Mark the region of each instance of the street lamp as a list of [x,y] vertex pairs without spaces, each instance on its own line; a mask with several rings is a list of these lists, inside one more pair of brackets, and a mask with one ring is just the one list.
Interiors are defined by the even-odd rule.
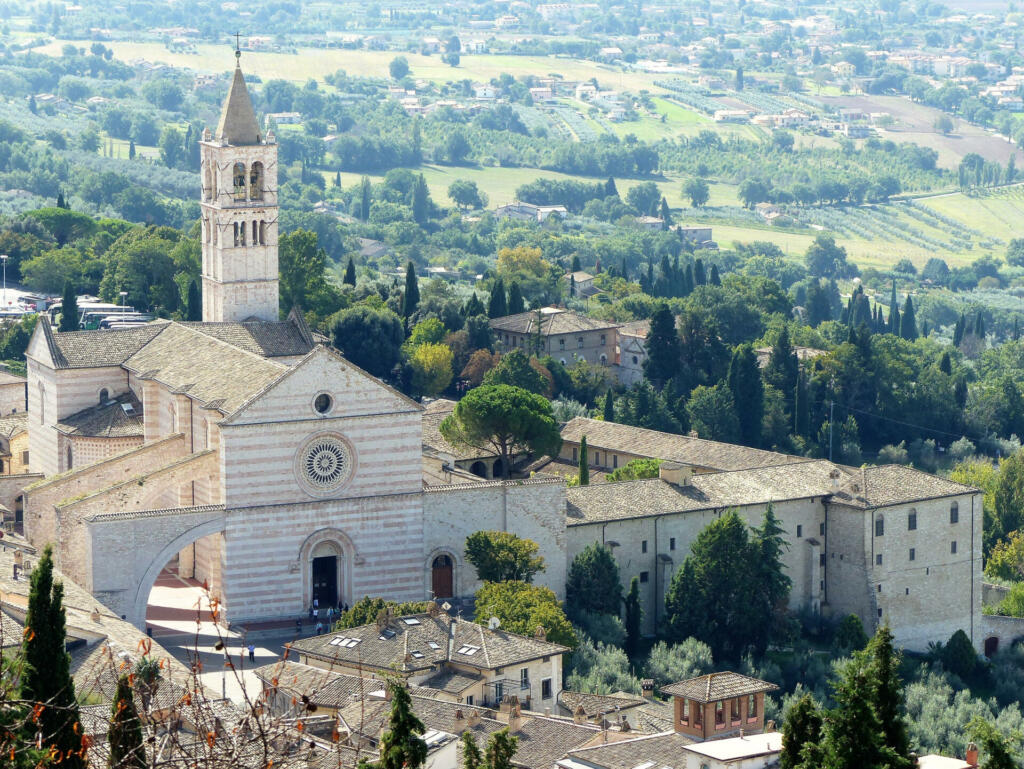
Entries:
[[9,256],[10,255],[4,254],[0,254],[0,261],[2,261],[3,267],[3,305],[5,309],[7,307],[6,294],[6,266]]
[[126,312],[126,297],[128,292],[124,291],[120,291],[119,293],[121,300],[122,317]]

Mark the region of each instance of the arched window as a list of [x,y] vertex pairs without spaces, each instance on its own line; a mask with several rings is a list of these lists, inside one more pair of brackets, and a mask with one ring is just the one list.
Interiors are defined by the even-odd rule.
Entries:
[[950,523],[954,524],[958,523],[959,517],[959,507],[958,502],[955,501],[951,503],[950,510]]
[[263,200],[263,195],[264,175],[262,162],[257,161],[252,164],[249,177],[250,183],[249,198],[252,200]]
[[246,198],[246,178],[245,167],[243,163],[239,162],[234,164],[233,177],[233,196],[235,201],[244,201]]
[[878,515],[875,520],[875,536],[878,537],[884,536],[884,518],[882,515]]
[[105,387],[99,391],[99,403],[102,404],[106,402],[109,398],[109,392]]
[[45,387],[41,381],[38,386],[39,404],[39,418],[40,424],[45,423]]
[[600,362],[602,365],[606,365],[608,360],[606,354],[601,354],[600,357]]
[[68,445],[66,449],[66,467],[65,469],[69,470],[73,468],[73,457],[72,446]]
[[259,245],[266,245],[266,222],[262,220],[259,223]]
[[211,200],[214,196],[215,193],[213,185],[213,173],[210,164],[207,164],[205,171],[205,181],[204,198],[207,200]]
[[253,219],[252,224],[252,241],[253,245],[259,244],[259,226],[257,221]]
[[236,221],[233,225],[233,230],[234,238],[233,242],[235,247],[239,246],[239,226]]

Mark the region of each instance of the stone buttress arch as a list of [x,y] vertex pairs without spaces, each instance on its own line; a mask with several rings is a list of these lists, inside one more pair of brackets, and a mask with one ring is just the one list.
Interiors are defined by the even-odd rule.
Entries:
[[131,612],[126,619],[141,630],[145,629],[146,608],[153,585],[166,564],[180,551],[204,537],[213,534],[223,533],[225,525],[223,517],[219,515],[216,519],[199,524],[178,535],[163,547],[153,559],[143,576],[138,582]]

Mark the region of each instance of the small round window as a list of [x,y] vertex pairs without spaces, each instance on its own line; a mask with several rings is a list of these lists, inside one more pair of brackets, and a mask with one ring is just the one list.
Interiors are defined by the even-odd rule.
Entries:
[[315,397],[313,404],[315,410],[321,414],[326,414],[330,412],[333,406],[333,400],[329,394],[321,393]]

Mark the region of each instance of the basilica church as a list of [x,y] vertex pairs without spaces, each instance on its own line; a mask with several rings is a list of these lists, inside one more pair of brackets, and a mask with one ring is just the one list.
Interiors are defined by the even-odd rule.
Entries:
[[[790,609],[841,616],[855,612],[869,629],[887,621],[900,644],[919,651],[961,629],[986,651],[1006,633],[981,614],[982,506],[980,491],[903,466],[853,467],[595,420],[576,419],[563,427],[563,457],[535,458],[530,477],[503,483],[497,457],[447,444],[437,427],[454,406],[449,400],[420,405],[354,365],[308,327],[299,309],[279,307],[277,149],[274,134],[260,129],[241,70],[237,65],[216,131],[204,130],[201,143],[202,322],[162,321],[127,329],[57,333],[42,315],[27,350],[29,474],[0,477],[0,504],[24,506],[24,534],[36,546],[53,543],[60,570],[121,616],[142,627],[151,587],[167,565],[206,584],[227,623],[293,618],[313,604],[352,603],[366,594],[404,601],[471,597],[478,586],[474,569],[464,561],[465,537],[479,530],[507,530],[538,543],[547,568],[534,580],[563,596],[568,562],[592,542],[613,550],[625,589],[637,577],[647,632],[656,632],[670,583],[702,529],[730,509],[754,526],[772,504],[788,543],[782,558],[791,582]],[[598,477],[636,458],[662,459],[660,478],[597,484]],[[565,474],[576,470],[580,441],[589,435],[595,484],[566,489]]]
[[419,404],[353,365],[308,328],[300,311],[292,309],[282,321],[278,281],[277,145],[272,131],[261,131],[240,67],[236,67],[216,132],[204,131],[201,143],[202,323],[160,322],[129,329],[58,333],[42,317],[27,351],[30,468],[43,476],[24,491],[24,533],[36,545],[55,542],[59,568],[129,620],[141,625],[155,576],[171,561],[183,575],[205,582],[231,622],[295,616],[316,600],[323,606],[375,594],[403,601],[471,594],[475,577],[462,561],[464,537],[479,529],[509,529],[542,542],[550,566],[544,580],[561,593],[565,559],[565,483],[555,478],[512,484],[490,481],[459,468],[469,460],[479,465],[495,458],[466,456],[443,443]]

